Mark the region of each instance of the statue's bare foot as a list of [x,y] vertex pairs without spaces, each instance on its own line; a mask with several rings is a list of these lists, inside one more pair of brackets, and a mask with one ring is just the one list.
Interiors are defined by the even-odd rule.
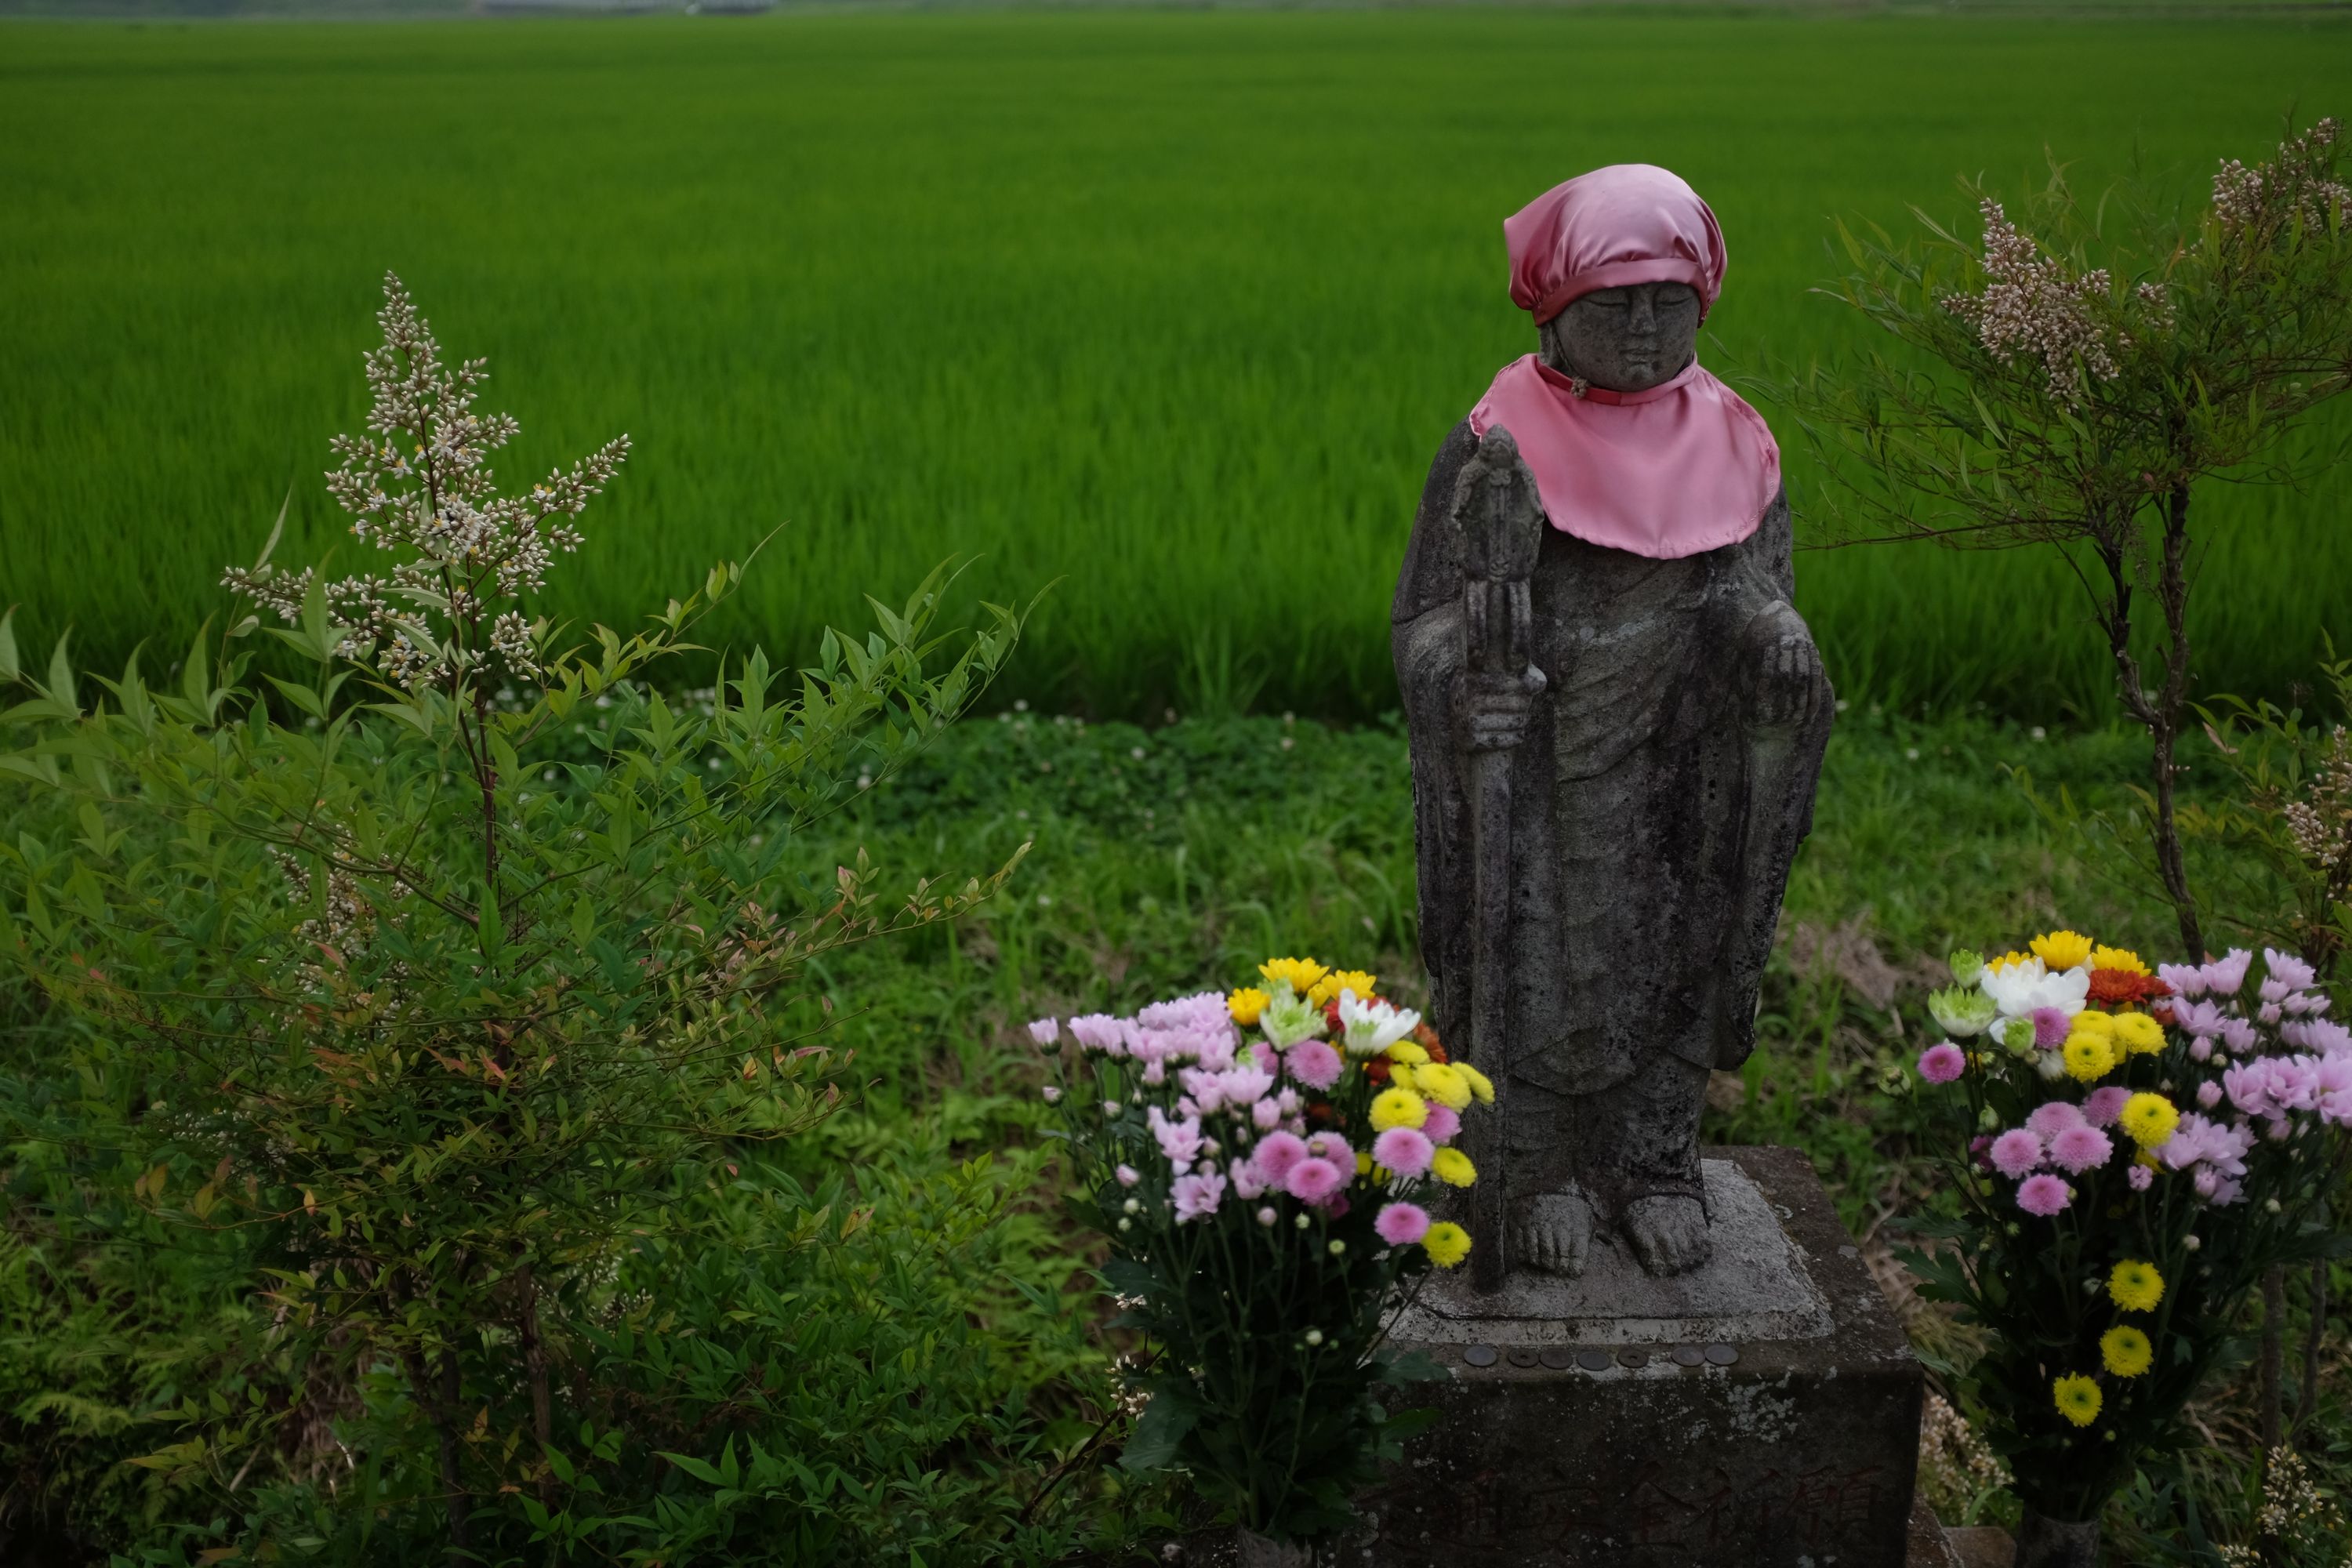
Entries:
[[1544,1272],[1576,1278],[1583,1272],[1593,1226],[1592,1210],[1579,1193],[1540,1193],[1520,1200],[1515,1206],[1511,1236],[1511,1260]]
[[1633,1199],[1625,1208],[1620,1226],[1643,1268],[1655,1277],[1683,1274],[1706,1263],[1712,1251],[1704,1208],[1696,1197],[1676,1194],[1656,1194]]

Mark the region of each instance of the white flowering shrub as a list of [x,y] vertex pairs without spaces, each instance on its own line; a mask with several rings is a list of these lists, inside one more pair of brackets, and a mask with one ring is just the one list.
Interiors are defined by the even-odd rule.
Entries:
[[[618,440],[520,496],[500,497],[489,458],[516,429],[474,409],[478,362],[452,370],[395,279],[367,363],[373,411],[328,480],[381,571],[332,581],[261,562],[228,584],[309,663],[306,679],[248,677],[258,615],[235,616],[217,644],[201,636],[167,689],[135,662],[92,687],[59,649],[45,674],[24,669],[0,620],[0,679],[26,688],[0,731],[0,776],[41,805],[0,854],[0,949],[69,1023],[75,1068],[93,1101],[137,1102],[118,1136],[138,1155],[135,1198],[158,1222],[242,1241],[264,1269],[251,1354],[283,1373],[279,1394],[191,1387],[179,1408],[181,1432],[138,1462],[205,1495],[212,1540],[255,1556],[337,1538],[339,1519],[386,1561],[404,1521],[455,1560],[845,1561],[821,1531],[804,1559],[773,1557],[777,1521],[848,1509],[835,1483],[781,1470],[765,1500],[697,1477],[740,1456],[719,1444],[795,1384],[705,1370],[707,1421],[657,1415],[665,1390],[694,1386],[688,1370],[614,1399],[586,1369],[622,1362],[675,1327],[675,1314],[631,1314],[656,1244],[666,1257],[718,1243],[698,1237],[725,1206],[688,1201],[815,1124],[842,1100],[826,1005],[801,985],[821,954],[935,921],[984,900],[1010,869],[886,899],[866,863],[808,875],[803,831],[864,783],[883,778],[967,707],[1011,653],[1022,616],[990,605],[977,632],[939,630],[943,573],[861,639],[829,634],[814,666],[790,673],[756,653],[730,658],[709,702],[676,709],[649,684],[740,577],[725,564],[634,634],[596,626],[584,639],[530,616],[526,595],[581,541],[580,518],[626,453]],[[845,1244],[860,1224],[844,1195],[803,1205],[761,1246]],[[352,1471],[273,1494],[298,1427]],[[873,1492],[868,1511],[930,1517],[906,1490]],[[638,1431],[666,1433],[709,1457],[661,1460]],[[763,1322],[788,1324],[800,1309],[744,1298]],[[928,1561],[986,1561],[925,1536]],[[957,1342],[923,1327],[908,1356]],[[948,1441],[939,1405],[921,1451]]]
[[[522,680],[539,677],[538,647],[548,628],[510,605],[525,592],[541,589],[554,552],[574,552],[583,541],[575,522],[589,502],[614,478],[630,449],[625,435],[515,498],[498,495],[490,458],[520,431],[511,416],[476,414],[474,400],[488,374],[485,360],[445,365],[437,342],[396,276],[387,275],[379,322],[385,341],[364,357],[372,400],[366,436],[338,436],[331,446],[341,463],[326,476],[329,494],[353,517],[352,534],[397,557],[383,574],[364,574],[325,584],[325,604],[343,626],[337,657],[365,662],[404,688],[467,686],[479,696],[488,688],[466,677],[488,669]],[[266,549],[260,564],[227,571],[225,584],[257,600],[290,624],[298,621],[318,574],[273,570]]]
[[2058,170],[2020,218],[1980,192],[1981,245],[1926,221],[1927,244],[1905,246],[1878,231],[1840,230],[1855,271],[1831,289],[1895,342],[1840,363],[1817,365],[1785,389],[1836,482],[1818,510],[1842,538],[1929,539],[1964,549],[2055,545],[2086,592],[2122,713],[2151,734],[2147,855],[2190,955],[2208,950],[2177,820],[2180,742],[2192,700],[2189,617],[2200,497],[2212,483],[2295,479],[2310,467],[2309,448],[2288,438],[2317,406],[2352,386],[2352,253],[2339,124],[2324,119],[2255,167],[2222,161],[2202,206],[2129,184],[2081,201]]

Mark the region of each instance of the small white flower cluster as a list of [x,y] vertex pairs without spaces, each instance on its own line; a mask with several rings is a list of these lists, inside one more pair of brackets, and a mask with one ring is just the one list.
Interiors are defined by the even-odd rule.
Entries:
[[[477,414],[472,405],[488,372],[482,359],[446,367],[436,340],[396,276],[387,274],[380,322],[384,342],[364,357],[373,399],[366,437],[338,436],[331,445],[341,465],[325,476],[330,495],[354,518],[352,532],[383,549],[415,552],[383,575],[362,574],[325,584],[328,605],[348,632],[338,652],[353,658],[379,658],[383,673],[408,688],[498,658],[512,675],[536,675],[538,629],[516,608],[492,616],[485,597],[512,598],[542,587],[554,551],[574,552],[583,541],[574,521],[625,460],[630,442],[623,436],[514,498],[498,495],[489,457],[519,432],[510,416]],[[295,622],[312,584],[312,572],[287,573],[267,567],[230,569],[224,583]]]
[[[2304,1458],[2292,1446],[2283,1445],[2268,1450],[2263,1483],[2263,1505],[2254,1523],[2259,1534],[2291,1548],[2297,1546],[2339,1547],[2346,1538],[2347,1521],[2341,1506],[2316,1484]],[[2224,1545],[2220,1552],[2227,1568],[2255,1568],[2271,1558],[2252,1546]]]
[[2338,724],[2319,765],[2314,770],[2305,799],[2286,804],[2282,814],[2296,850],[2314,868],[2326,874],[2352,863],[2352,733]]
[[2212,182],[2215,216],[2225,230],[2236,236],[2261,232],[2293,216],[2308,227],[2325,226],[2330,207],[2339,210],[2352,205],[2352,190],[2330,176],[2334,160],[2330,152],[2340,132],[2340,123],[2326,117],[2303,134],[2282,143],[2273,162],[2250,168],[2235,159],[2222,161]]
[[[297,931],[306,942],[343,945],[354,932],[363,932],[373,922],[373,910],[353,876],[331,862],[324,912],[303,922]],[[313,872],[304,858],[279,850],[275,857],[289,886],[289,903],[298,908],[310,904],[313,896]]]
[[1943,1510],[1964,1514],[1969,1505],[2012,1484],[2011,1473],[1966,1418],[1938,1394],[1928,1393],[1920,1422],[1918,1474],[1921,1489]]
[[2045,369],[2051,397],[2079,407],[2086,390],[2084,373],[2110,381],[2120,373],[2115,355],[2131,346],[2128,335],[2102,328],[2093,309],[2106,300],[2113,283],[2107,269],[2095,268],[2073,277],[2061,261],[2042,256],[2035,241],[2009,221],[2000,204],[1989,198],[1979,205],[1986,225],[1983,268],[1988,281],[1981,294],[1951,296],[1943,300],[1943,308],[1972,327],[1988,351],[2008,364],[2022,353],[2037,358]]

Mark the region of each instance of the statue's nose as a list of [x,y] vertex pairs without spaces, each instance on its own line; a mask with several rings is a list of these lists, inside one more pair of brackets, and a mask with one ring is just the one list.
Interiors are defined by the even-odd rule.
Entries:
[[1646,290],[1637,290],[1633,294],[1631,303],[1630,326],[1635,332],[1648,334],[1655,330],[1655,313],[1654,303]]

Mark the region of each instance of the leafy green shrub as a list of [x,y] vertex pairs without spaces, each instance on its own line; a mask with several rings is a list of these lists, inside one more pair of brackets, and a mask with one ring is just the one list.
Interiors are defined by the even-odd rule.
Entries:
[[[329,487],[392,564],[340,581],[259,563],[227,574],[314,673],[268,679],[286,723],[247,677],[258,613],[192,647],[172,690],[149,686],[135,658],[88,709],[62,644],[43,678],[24,671],[0,623],[0,675],[31,688],[0,768],[45,793],[0,860],[0,942],[69,1031],[62,1053],[91,1132],[130,1159],[129,1199],[185,1247],[235,1257],[236,1301],[210,1354],[234,1372],[176,1388],[180,1439],[134,1462],[207,1500],[183,1533],[230,1552],[501,1561],[616,1538],[644,1562],[740,1550],[763,1561],[830,1561],[922,1541],[935,1553],[985,1525],[1004,1470],[1031,1456],[1039,1428],[1014,1405],[984,1421],[961,1399],[1005,1392],[961,1319],[993,1204],[950,1220],[898,1191],[852,1225],[844,1187],[742,1181],[843,1103],[842,1060],[818,1038],[826,1008],[799,981],[821,956],[971,909],[1011,870],[886,901],[865,858],[820,878],[803,868],[811,826],[955,720],[1010,655],[1023,617],[994,606],[976,635],[937,635],[941,573],[863,640],[828,636],[817,666],[781,678],[758,653],[732,658],[715,700],[681,712],[644,684],[741,575],[729,564],[634,637],[600,627],[579,647],[521,607],[625,453],[623,440],[511,498],[496,492],[488,461],[515,424],[473,411],[480,362],[450,368],[396,280],[388,280],[368,436],[341,438]],[[829,1322],[810,1377],[740,1377],[751,1322],[773,1341]],[[747,1225],[785,1269],[746,1260],[723,1312],[709,1269]],[[814,1410],[870,1417],[829,1458],[803,1428]],[[921,1418],[894,1426],[871,1409],[920,1388]],[[923,1239],[922,1267],[889,1248]],[[669,1431],[675,1461],[640,1437]]]
[[[609,1285],[570,1316],[573,1349],[554,1395],[564,1415],[547,1454],[551,1486],[514,1495],[495,1523],[477,1514],[475,1550],[489,1560],[778,1565],[923,1562],[934,1567],[1051,1561],[1069,1549],[1083,1493],[1040,1497],[1057,1429],[1020,1387],[1014,1336],[1081,1339],[1084,1324],[992,1301],[1003,1262],[1003,1212],[1030,1171],[980,1161],[941,1170],[936,1149],[910,1147],[880,1167],[809,1185],[757,1162],[678,1202],[708,1221],[692,1234],[642,1237],[618,1258]],[[219,1540],[274,1541],[305,1560],[375,1564],[436,1562],[445,1553],[435,1447],[403,1378],[382,1373],[361,1380],[358,1408],[339,1425],[339,1438],[367,1460],[334,1475],[257,1488],[236,1516],[178,1531],[143,1554],[159,1564]]]

